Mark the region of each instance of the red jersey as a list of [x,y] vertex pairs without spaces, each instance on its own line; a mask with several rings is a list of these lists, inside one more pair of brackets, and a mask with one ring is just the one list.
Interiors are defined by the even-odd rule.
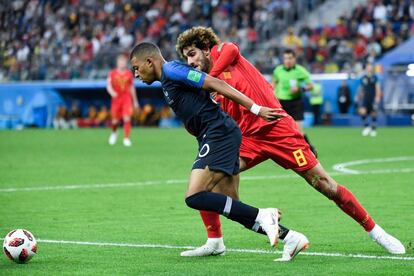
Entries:
[[[211,50],[211,54],[213,65],[210,75],[218,78],[224,81],[250,98],[258,105],[273,108],[278,108],[282,109],[282,106],[274,95],[273,87],[268,83],[258,70],[246,59],[241,55],[238,47],[232,43],[222,43],[224,44],[214,46]],[[267,122],[231,100],[218,95],[216,98],[221,104],[222,109],[226,112],[238,123],[243,135],[250,135],[257,132],[263,127],[277,123],[275,122]]]
[[133,81],[134,79],[131,71],[129,70],[120,71],[116,69],[114,69],[109,72],[110,83],[113,88],[117,94],[117,97],[113,98],[112,97],[113,101],[132,101],[131,89],[131,85],[133,85]]

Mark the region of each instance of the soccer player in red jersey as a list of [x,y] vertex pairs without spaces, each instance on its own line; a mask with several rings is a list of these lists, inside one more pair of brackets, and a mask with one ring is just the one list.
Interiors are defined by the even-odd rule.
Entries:
[[107,90],[111,97],[112,132],[109,138],[109,145],[115,145],[117,138],[117,128],[121,119],[123,120],[124,128],[124,137],[123,142],[124,146],[131,146],[132,144],[130,138],[129,140],[131,125],[131,116],[133,111],[133,107],[139,108],[134,85],[134,78],[132,73],[127,67],[128,62],[127,57],[123,55],[119,55],[117,58],[117,62],[116,69],[110,70],[107,81]]
[[[270,159],[286,169],[291,169],[306,180],[311,186],[331,200],[335,202],[340,209],[351,217],[365,229],[371,238],[392,254],[405,254],[405,249],[399,240],[385,232],[370,216],[357,199],[347,188],[339,184],[325,171],[312,152],[292,117],[287,116],[275,122],[267,122],[257,119],[244,109],[224,98],[217,98],[222,107],[239,125],[242,132],[242,143],[240,149],[240,171],[247,170],[264,161]],[[192,66],[213,76],[223,80],[253,100],[259,105],[277,108],[282,108],[279,102],[274,96],[272,86],[268,83],[256,68],[241,55],[237,46],[232,43],[222,43],[211,28],[199,27],[194,27],[179,35],[176,47],[179,54]],[[199,248],[181,253],[184,256],[203,256],[217,248],[225,249],[222,237],[220,220],[218,215],[212,212],[200,211],[201,215],[208,234],[208,240],[206,244]],[[282,260],[290,260],[289,248],[285,248]],[[286,246],[289,241],[289,231],[284,241]],[[228,195],[237,197],[239,195]]]

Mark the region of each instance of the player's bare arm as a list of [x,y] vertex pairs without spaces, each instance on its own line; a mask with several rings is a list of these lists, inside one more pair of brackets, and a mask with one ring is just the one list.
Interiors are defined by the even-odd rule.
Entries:
[[133,101],[134,108],[138,109],[140,108],[136,93],[136,90],[134,85],[132,82],[132,86],[131,84],[130,90]]
[[284,117],[282,109],[277,109],[257,106],[251,99],[246,96],[223,81],[209,76],[207,74],[203,85],[203,89],[210,91],[214,91],[235,102],[243,106],[247,109],[251,111],[262,118],[267,121],[272,121]]
[[117,94],[112,86],[111,82],[111,78],[109,76],[107,79],[107,84],[106,88],[108,93],[109,93],[111,97],[116,97],[117,95]]

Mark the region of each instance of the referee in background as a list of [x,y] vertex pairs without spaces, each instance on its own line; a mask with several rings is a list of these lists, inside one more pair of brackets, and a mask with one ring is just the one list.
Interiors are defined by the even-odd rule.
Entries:
[[284,110],[294,119],[316,157],[317,157],[317,152],[314,146],[310,142],[303,130],[304,110],[304,103],[301,94],[314,88],[310,79],[310,74],[303,66],[296,64],[296,56],[294,51],[290,49],[286,49],[283,54],[283,64],[276,67],[273,72],[272,78],[272,82],[276,96],[279,100]]

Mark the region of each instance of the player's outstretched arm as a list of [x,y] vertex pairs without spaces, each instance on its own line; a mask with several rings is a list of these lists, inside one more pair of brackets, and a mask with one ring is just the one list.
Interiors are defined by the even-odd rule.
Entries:
[[215,63],[214,64],[209,74],[214,77],[216,77],[220,75],[226,68],[232,64],[239,55],[239,50],[237,46],[235,44],[231,43],[222,43],[222,44],[218,46],[222,48],[219,51],[219,56]]
[[252,100],[248,97],[232,87],[225,82],[207,75],[206,76],[203,85],[203,89],[210,91],[214,91],[235,102],[243,106],[250,111],[255,114],[261,117],[267,121],[272,121],[284,117],[282,109],[278,109],[259,106]]

